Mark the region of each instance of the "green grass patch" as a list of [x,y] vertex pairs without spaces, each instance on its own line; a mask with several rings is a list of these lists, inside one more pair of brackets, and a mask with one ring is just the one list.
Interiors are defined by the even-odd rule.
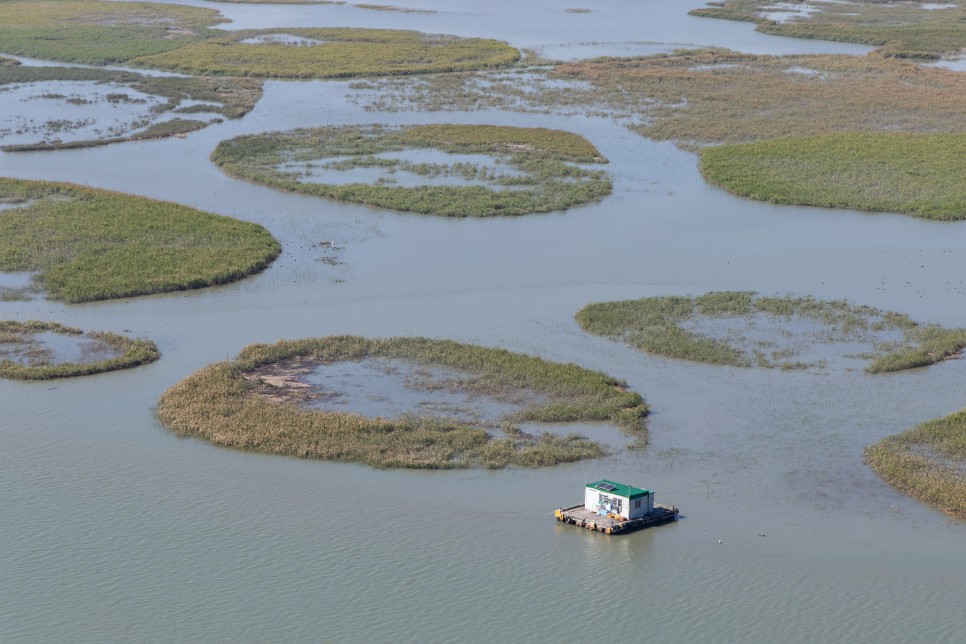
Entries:
[[37,285],[45,289],[49,297],[72,303],[198,288],[231,282],[264,269],[280,252],[280,246],[262,226],[208,213],[177,204],[61,183],[0,179],[0,204],[22,204],[0,212],[0,271],[37,271]]
[[111,2],[99,0],[6,0],[0,3],[0,51],[13,55],[90,64],[111,64],[125,62],[137,57],[156,54],[178,48],[219,33],[209,28],[225,21],[217,11],[180,5],[139,2]]
[[725,0],[708,7],[692,10],[690,15],[752,22],[757,24],[756,30],[768,34],[791,37],[860,43],[878,47],[880,52],[892,56],[911,58],[938,58],[945,54],[955,53],[966,47],[966,6],[958,0],[933,4],[952,5],[939,9],[926,9],[918,2],[875,2],[852,1],[847,3],[803,2],[796,6],[812,10],[806,15],[798,15],[784,21],[767,19],[763,14],[776,12],[775,3],[768,0]]
[[[427,125],[401,128],[374,127],[349,127],[306,129],[238,137],[219,144],[210,158],[230,175],[284,190],[403,211],[454,217],[516,215],[559,210],[599,200],[611,192],[611,182],[604,173],[571,164],[607,162],[588,141],[572,133],[546,129],[474,125]],[[494,163],[448,161],[442,156],[439,162],[410,162],[404,158],[408,150],[434,150],[446,154],[487,155]],[[369,183],[337,183],[309,180],[314,172],[322,171],[326,177],[357,168],[377,169],[383,174]],[[451,177],[464,185],[395,186],[393,174],[402,171],[430,178]]]
[[[20,322],[14,321],[0,321],[0,377],[23,380],[42,380],[87,375],[129,368],[152,362],[159,358],[160,354],[155,343],[145,339],[135,339],[109,332],[84,332],[79,329],[51,322],[35,321]],[[55,351],[51,350],[39,337],[45,333],[73,339],[81,343],[81,356],[87,355],[88,359],[69,361],[58,361]]]
[[[411,31],[344,28],[293,28],[233,32],[166,52],[134,59],[130,64],[197,75],[249,76],[267,78],[336,78],[461,71],[507,66],[519,60],[519,51],[498,40],[434,35]],[[273,35],[283,38],[295,37],[301,44],[271,41]]]
[[[198,437],[226,447],[308,458],[358,462],[376,467],[439,468],[542,466],[596,457],[606,453],[600,445],[576,434],[561,438],[549,433],[534,437],[519,431],[517,422],[546,422],[607,421],[616,424],[636,439],[635,447],[646,442],[646,405],[639,395],[626,390],[624,384],[598,372],[502,350],[424,338],[369,339],[346,336],[246,346],[235,360],[209,365],[164,392],[156,408],[160,421],[180,435]],[[262,384],[256,369],[297,359],[316,366],[372,358],[386,358],[456,370],[466,375],[460,386],[476,393],[499,397],[526,391],[534,393],[534,401],[504,420],[503,437],[493,436],[482,425],[441,415],[376,418],[336,411],[307,409],[299,405],[273,400],[256,393]]]
[[845,343],[868,346],[872,351],[847,357],[869,359],[865,372],[882,373],[924,366],[958,355],[966,345],[966,329],[947,329],[934,325],[920,325],[904,315],[851,304],[845,301],[823,301],[808,297],[765,297],[752,292],[711,292],[697,297],[669,296],[590,304],[578,311],[575,318],[582,329],[594,334],[619,339],[640,350],[667,357],[723,365],[791,369],[824,367],[828,358],[808,361],[802,358],[825,346]]
[[738,195],[776,203],[855,209],[868,211],[901,213],[929,219],[966,220],[966,133],[948,134],[851,133],[809,137],[794,137],[737,145],[729,145],[701,150],[700,167],[706,180]]
[[903,492],[932,505],[947,513],[966,520],[966,409],[948,416],[926,422],[894,436],[890,436],[866,448],[864,454],[865,459],[875,472],[891,485]]

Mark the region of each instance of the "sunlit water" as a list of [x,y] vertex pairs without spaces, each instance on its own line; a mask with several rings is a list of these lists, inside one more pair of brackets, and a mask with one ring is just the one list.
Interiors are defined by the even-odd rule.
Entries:
[[[283,255],[263,274],[226,287],[104,303],[0,302],[0,319],[45,319],[85,328],[128,330],[157,341],[163,359],[146,367],[78,379],[27,383],[0,380],[0,641],[280,641],[545,641],[956,641],[962,637],[965,526],[888,488],[861,463],[862,447],[884,436],[962,407],[966,360],[900,374],[871,377],[859,371],[790,372],[702,366],[652,357],[580,331],[571,316],[588,302],[725,289],[810,295],[904,312],[921,321],[961,326],[966,308],[966,224],[928,222],[900,216],[774,206],[740,199],[702,183],[692,154],[638,137],[606,119],[501,113],[431,114],[365,112],[345,100],[346,83],[271,82],[251,115],[179,138],[52,153],[0,154],[0,175],[71,181],[174,201],[264,224],[284,245]],[[648,450],[553,469],[443,472],[395,471],[236,452],[173,436],[155,421],[151,407],[167,386],[250,343],[333,333],[445,337],[534,354],[612,373],[645,396],[653,411]],[[241,134],[322,125],[373,123],[484,123],[561,128],[586,136],[609,159],[615,194],[599,204],[553,214],[489,220],[445,220],[318,200],[227,178],[207,160],[218,141]],[[749,51],[857,51],[853,46],[756,35],[751,25],[688,18],[686,4],[617,2],[591,14],[564,14],[562,4],[502,2],[471,11],[433,2],[440,14],[414,15],[335,7],[217,6],[238,19],[237,27],[333,22],[505,37],[520,45],[653,39],[719,44]],[[657,500],[683,509],[678,523],[617,539],[555,523],[551,510],[580,501],[583,483],[605,477],[655,489]]]

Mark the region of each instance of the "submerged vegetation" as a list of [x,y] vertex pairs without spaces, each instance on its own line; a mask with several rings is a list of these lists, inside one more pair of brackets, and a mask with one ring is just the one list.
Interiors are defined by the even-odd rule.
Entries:
[[966,220],[966,134],[920,134],[862,133],[788,138],[738,145],[728,145],[702,150],[700,162],[702,174],[711,183],[743,196],[779,203],[902,213],[930,219]]
[[775,2],[771,0],[725,0],[709,2],[708,7],[692,10],[691,15],[752,22],[757,24],[756,30],[768,34],[790,37],[850,42],[875,46],[885,55],[912,58],[937,58],[966,48],[966,6],[960,0],[944,1],[935,3],[853,0],[846,2],[831,2],[827,0],[807,0],[803,2]]
[[124,64],[201,75],[242,76],[282,78],[324,78],[462,71],[510,65],[520,59],[519,51],[498,40],[424,34],[412,31],[346,28],[302,28],[228,31],[211,28],[226,20],[217,11],[173,4],[95,0],[7,0],[0,3],[0,53],[71,62],[95,64]]
[[[541,466],[601,456],[603,447],[579,435],[560,437],[548,432],[534,437],[519,430],[519,422],[560,423],[591,420],[613,422],[635,438],[637,447],[646,443],[646,405],[639,395],[626,390],[622,382],[572,364],[561,364],[503,350],[422,338],[369,339],[344,336],[251,345],[242,350],[236,360],[209,365],[167,390],[158,402],[157,413],[162,422],[180,435],[194,436],[232,448],[310,458],[360,462],[376,467],[442,468]],[[435,386],[499,398],[533,394],[520,410],[502,419],[502,437],[492,435],[484,425],[446,415],[405,415],[395,418],[376,418],[328,410],[315,410],[273,399],[261,390],[273,387],[271,379],[261,376],[258,369],[295,360],[315,366],[374,358],[398,359],[416,365],[441,367],[459,372],[461,376]]]
[[747,142],[793,135],[812,135],[854,131],[963,132],[966,122],[966,75],[955,71],[918,65],[909,61],[878,56],[812,55],[777,56],[745,54],[714,49],[636,58],[608,59],[562,64],[545,73],[535,70],[421,77],[404,83],[394,79],[355,83],[360,99],[373,109],[426,111],[435,110],[498,109],[516,111],[574,113],[608,115],[624,120],[632,130],[655,140],[672,140],[685,147],[695,148],[711,144]]
[[264,269],[281,252],[278,242],[260,226],[166,202],[61,183],[7,179],[0,179],[0,204],[11,206],[0,212],[0,271],[37,271],[36,283],[53,299],[80,302],[198,288],[232,282]]
[[[254,79],[145,76],[130,72],[74,67],[23,66],[15,61],[13,65],[0,66],[0,91],[25,84],[56,83],[90,83],[92,88],[109,86],[111,91],[103,99],[117,104],[156,100],[145,116],[123,126],[117,126],[97,137],[65,141],[61,138],[71,131],[62,121],[43,123],[35,126],[42,141],[4,145],[6,151],[44,150],[94,146],[130,140],[140,140],[168,136],[206,127],[215,120],[179,119],[157,120],[164,115],[174,113],[184,114],[198,112],[230,118],[239,118],[251,110],[262,94],[262,82]],[[29,110],[23,115],[9,112],[0,117],[0,139],[15,127],[22,132],[25,126],[12,124],[16,117],[29,116]],[[71,99],[82,106],[95,99],[80,96]],[[32,100],[51,98],[48,93]],[[141,93],[149,98],[138,98]]]
[[919,325],[904,315],[841,301],[822,301],[807,297],[764,297],[752,292],[710,292],[697,297],[669,296],[590,304],[577,312],[576,319],[581,328],[593,334],[617,338],[642,351],[672,358],[743,367],[753,366],[788,369],[825,366],[824,360],[805,362],[798,357],[810,348],[845,343],[872,347],[872,353],[844,357],[872,360],[865,369],[868,373],[891,372],[928,365],[958,355],[966,345],[966,328],[947,329],[934,325]]
[[901,491],[934,506],[947,513],[966,520],[966,409],[948,416],[926,422],[894,436],[890,436],[866,448],[864,455],[866,461],[879,476]]
[[[220,143],[210,158],[228,174],[284,190],[398,210],[452,217],[514,215],[560,210],[601,199],[611,192],[611,183],[603,172],[585,169],[572,163],[602,163],[606,161],[590,142],[575,134],[556,130],[479,125],[425,125],[400,128],[378,127],[348,127],[305,129],[239,137]],[[381,176],[370,182],[337,183],[339,173],[359,169],[375,170]],[[406,154],[414,149],[440,152],[439,160],[407,161]],[[416,176],[419,186],[395,185],[400,172]],[[493,163],[469,157],[450,163],[446,155],[483,155]],[[432,179],[442,179],[451,185],[428,185]]]
[[[134,339],[110,332],[84,332],[79,329],[51,322],[33,321],[22,322],[12,321],[0,321],[0,377],[23,380],[42,380],[86,375],[129,368],[155,361],[161,356],[154,342],[143,339]],[[41,338],[45,333],[72,339],[77,342],[81,358],[74,360],[59,360],[56,353]]]

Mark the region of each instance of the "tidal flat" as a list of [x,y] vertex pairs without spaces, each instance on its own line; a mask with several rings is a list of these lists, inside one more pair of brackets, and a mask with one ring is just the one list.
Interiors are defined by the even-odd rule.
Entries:
[[[963,407],[963,359],[871,378],[860,370],[747,369],[666,359],[579,330],[572,313],[590,302],[730,290],[810,294],[819,300],[850,300],[954,328],[963,325],[966,251],[960,223],[755,202],[707,185],[697,171],[696,155],[669,143],[630,135],[622,123],[583,110],[524,113],[500,109],[417,113],[363,110],[344,81],[265,82],[264,95],[249,114],[181,137],[34,154],[0,153],[1,173],[22,179],[66,181],[168,201],[262,225],[284,248],[265,272],[221,287],[67,306],[47,299],[0,302],[1,318],[55,320],[83,329],[125,329],[156,341],[164,357],[146,368],[38,383],[0,379],[0,532],[6,547],[0,553],[0,640],[151,640],[541,641],[586,607],[588,595],[608,597],[608,608],[593,626],[600,638],[632,639],[646,620],[649,635],[662,641],[955,641],[961,636],[962,557],[965,523],[889,486],[861,461],[867,445]],[[152,411],[162,391],[207,365],[229,359],[247,344],[326,335],[421,336],[494,347],[612,374],[648,397],[648,447],[552,467],[454,470],[393,469],[225,449],[165,430]],[[207,159],[220,141],[243,135],[320,126],[366,126],[375,122],[391,126],[466,123],[561,129],[584,136],[607,159],[614,192],[602,202],[540,216],[454,219],[393,212],[271,189],[227,176]],[[614,0],[588,14],[568,14],[560,3],[495,0],[486,6],[461,0],[392,0],[439,9],[437,14],[366,11],[347,6],[217,4],[236,28],[345,25],[502,39],[519,48],[539,47],[566,57],[715,45],[750,54],[864,53],[869,47],[764,35],[750,23],[690,17],[698,3]],[[557,525],[551,509],[579,501],[583,483],[608,477],[645,486],[683,510],[679,523],[619,540]]]
[[[626,389],[624,383],[597,372],[511,352],[425,338],[396,338],[381,340],[342,336],[279,342],[272,345],[252,345],[242,350],[236,360],[208,366],[167,390],[158,403],[157,414],[162,423],[180,435],[193,436],[236,449],[328,460],[360,462],[375,467],[446,469],[474,467],[503,468],[512,465],[538,467],[604,456],[604,447],[575,432],[564,436],[546,430],[537,436],[521,431],[519,423],[613,422],[632,435],[638,448],[646,444],[646,405],[639,395]],[[402,388],[444,391],[435,409],[412,407],[399,414],[380,416],[370,400],[364,411],[344,412],[331,400],[346,395],[345,387],[368,389],[375,395],[386,388],[359,373],[335,390],[312,386],[314,372],[329,365],[370,360],[391,360],[428,370]],[[484,398],[492,413],[479,415],[466,406],[466,394]]]

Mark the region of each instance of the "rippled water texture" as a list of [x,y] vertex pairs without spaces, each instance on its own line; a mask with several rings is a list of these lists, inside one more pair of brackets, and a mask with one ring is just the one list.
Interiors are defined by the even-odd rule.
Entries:
[[[673,642],[955,641],[962,638],[965,526],[883,485],[861,462],[863,445],[963,406],[966,359],[882,377],[842,368],[813,372],[722,368],[661,359],[580,331],[571,316],[589,302],[725,289],[810,295],[905,312],[917,320],[957,326],[966,310],[966,224],[743,201],[702,183],[693,155],[640,137],[605,119],[500,113],[379,114],[346,101],[347,83],[268,82],[264,98],[247,117],[173,139],[46,153],[0,153],[0,175],[70,181],[166,199],[263,224],[283,243],[284,253],[264,274],[218,289],[71,306],[40,299],[0,302],[0,319],[44,319],[91,329],[123,329],[158,342],[162,360],[136,369],[50,383],[0,383],[0,641],[644,641]],[[394,471],[243,453],[173,436],[156,423],[151,408],[163,390],[206,364],[234,355],[249,343],[336,333],[446,337],[573,362],[623,378],[652,405],[648,450],[553,469],[455,472]],[[229,179],[207,160],[219,140],[247,133],[376,121],[399,125],[432,121],[558,128],[584,135],[609,159],[615,194],[598,204],[547,215],[481,220],[447,220],[324,201]],[[716,44],[752,52],[865,51],[853,45],[782,39],[754,33],[753,25],[687,17],[696,3],[613,1],[588,14],[568,14],[559,2],[410,2],[437,14],[406,14],[337,7],[218,5],[242,27],[333,25],[393,26],[509,39],[515,46],[557,48],[582,56],[581,42],[639,42]],[[622,537],[609,537],[554,522],[552,509],[581,501],[583,483],[605,477],[654,489],[658,501],[681,507],[678,523]]]

